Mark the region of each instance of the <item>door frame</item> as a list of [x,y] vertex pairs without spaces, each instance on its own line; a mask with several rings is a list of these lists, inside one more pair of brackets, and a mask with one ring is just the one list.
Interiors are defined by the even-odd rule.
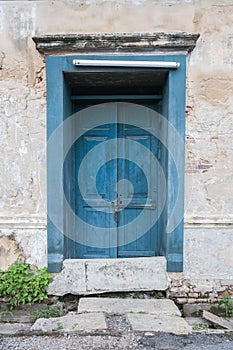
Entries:
[[[72,56],[46,56],[46,63],[47,104],[47,139],[48,141],[56,129],[61,126],[67,115],[71,114],[70,106],[66,103],[70,95],[69,87],[64,84],[64,72],[70,71],[77,72],[79,68],[73,65],[73,59],[85,58],[92,59],[136,60],[155,61],[162,61],[167,62],[176,61],[180,63],[180,67],[176,70],[168,69],[168,77],[164,95],[167,101],[167,110],[165,111],[168,122],[173,126],[178,133],[183,143],[183,148],[179,158],[179,169],[176,168],[171,154],[168,151],[167,172],[167,218],[171,217],[175,203],[182,211],[184,207],[184,186],[185,124],[186,59],[186,55],[165,55],[157,56],[133,55],[121,56],[109,55],[105,56],[97,55],[87,56],[76,55]],[[63,139],[61,136],[57,145],[56,154],[52,154],[48,149],[47,156],[47,194],[48,216],[47,224],[48,240],[48,269],[52,272],[60,272],[63,260],[66,258],[64,254],[64,237],[63,232],[54,225],[50,218],[50,212],[56,207],[56,203],[59,197],[56,192],[61,190],[59,187],[54,190],[53,171],[53,165],[57,157],[63,156]],[[179,272],[183,271],[183,218],[171,233],[164,232],[163,238],[166,248],[164,254],[167,260],[167,271],[174,272]],[[175,139],[168,133],[168,140],[169,148],[176,148]],[[177,197],[176,193],[177,187],[182,195]],[[65,228],[65,218],[61,218],[64,222]]]

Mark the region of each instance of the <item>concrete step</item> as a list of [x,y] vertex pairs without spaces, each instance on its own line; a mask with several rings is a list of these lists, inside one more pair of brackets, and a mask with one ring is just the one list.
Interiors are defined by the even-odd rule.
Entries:
[[166,270],[166,261],[165,257],[150,257],[146,258],[102,259],[68,259],[63,262],[63,270],[55,276],[48,289],[48,294],[60,296],[67,294],[81,295],[96,294],[107,292],[128,291],[152,291],[150,290],[162,291],[167,289],[169,285],[169,279]]
[[111,298],[98,298],[90,297],[88,298],[81,298],[79,302],[78,309],[78,313],[99,312],[103,312],[111,314],[143,313],[152,314],[159,316],[182,316],[178,308],[172,300],[166,299],[133,299],[125,298],[127,299]]

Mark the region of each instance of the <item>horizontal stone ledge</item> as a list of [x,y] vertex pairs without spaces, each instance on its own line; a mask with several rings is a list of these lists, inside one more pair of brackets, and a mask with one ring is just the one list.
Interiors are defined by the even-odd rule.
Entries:
[[78,53],[89,52],[109,52],[107,51],[116,52],[153,52],[160,51],[164,52],[171,51],[186,53],[192,51],[196,45],[196,42],[200,35],[198,34],[193,34],[182,32],[174,32],[170,33],[164,32],[149,32],[147,33],[105,33],[83,34],[65,34],[43,35],[32,38],[36,45],[37,50],[41,53],[46,55],[56,53],[69,53],[74,52]]
[[47,219],[46,217],[32,216],[31,215],[25,216],[20,216],[14,215],[16,216],[0,216],[0,229],[4,230],[5,229],[46,229],[47,227]]

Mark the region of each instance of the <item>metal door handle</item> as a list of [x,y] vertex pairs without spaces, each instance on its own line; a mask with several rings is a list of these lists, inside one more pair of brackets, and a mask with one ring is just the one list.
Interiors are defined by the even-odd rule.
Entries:
[[119,203],[115,202],[110,203],[112,204],[114,211],[114,220],[117,224],[118,222],[118,204]]

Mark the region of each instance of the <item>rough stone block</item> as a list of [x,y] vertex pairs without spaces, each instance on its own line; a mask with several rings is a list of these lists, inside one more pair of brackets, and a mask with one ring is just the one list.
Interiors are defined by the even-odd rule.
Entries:
[[188,298],[188,303],[189,303],[191,304],[196,303],[197,299],[192,298]]
[[178,304],[183,304],[187,303],[187,298],[177,298],[176,301]]
[[187,295],[191,298],[198,298],[198,293],[190,293]]
[[79,302],[78,308],[78,312],[82,313],[87,312],[106,312],[112,314],[124,314],[132,312],[137,313],[144,313],[153,314],[158,316],[162,315],[177,316],[182,316],[179,310],[173,301],[168,299],[156,299],[152,300],[134,299],[99,298],[81,298]]
[[216,313],[222,312],[218,304],[213,305],[215,304],[201,303],[197,303],[195,304],[185,304],[183,307],[183,312],[185,317],[198,317],[202,316],[202,313],[204,310],[209,311]]
[[85,267],[85,260],[65,260],[63,263],[63,267],[62,271],[55,276],[53,280],[50,284],[47,291],[49,295],[55,295],[62,296],[66,294],[75,294],[73,295],[82,294],[86,294],[86,290]]
[[228,330],[233,331],[233,322],[222,318],[215,315],[209,312],[204,310],[203,313],[203,318],[209,321],[215,325],[216,325]]

